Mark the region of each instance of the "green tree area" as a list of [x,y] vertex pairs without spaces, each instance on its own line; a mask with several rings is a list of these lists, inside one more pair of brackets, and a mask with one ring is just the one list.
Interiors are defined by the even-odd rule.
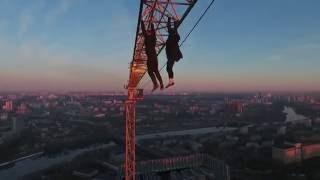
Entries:
[[0,162],[4,162],[8,161],[24,156],[41,151],[41,149],[36,147],[35,146],[36,142],[38,141],[36,137],[30,129],[25,129],[20,133],[15,135],[10,138],[9,138],[2,144],[0,146],[1,153],[0,154]]

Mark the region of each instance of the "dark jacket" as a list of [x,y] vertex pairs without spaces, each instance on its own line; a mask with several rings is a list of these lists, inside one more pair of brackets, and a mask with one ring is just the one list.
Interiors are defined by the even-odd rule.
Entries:
[[147,55],[150,60],[155,60],[153,59],[157,56],[156,53],[155,46],[156,48],[156,38],[155,34],[151,34],[149,35],[145,34],[144,39],[145,44],[146,52]]
[[170,29],[168,38],[166,42],[166,53],[168,61],[174,61],[178,62],[179,60],[183,58],[183,56],[182,54],[179,46],[180,36],[177,31],[176,29]]
[[141,26],[142,32],[144,36],[144,41],[146,54],[148,58],[148,63],[151,62],[157,61],[157,56],[156,49],[156,36],[154,26],[155,25],[151,24],[151,29],[148,33],[146,30],[146,26],[145,28],[144,22],[141,22]]

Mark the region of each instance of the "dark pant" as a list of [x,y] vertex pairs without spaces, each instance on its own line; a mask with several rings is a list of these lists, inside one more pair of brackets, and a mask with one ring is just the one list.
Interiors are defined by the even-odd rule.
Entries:
[[163,85],[162,79],[159,71],[158,70],[152,71],[153,70],[148,70],[148,73],[152,81],[154,86],[156,86],[158,84],[156,78],[157,78],[161,86],[162,85]]
[[175,62],[171,60],[168,60],[167,63],[166,69],[168,73],[168,75],[170,79],[173,79],[174,75],[173,71],[173,67]]
[[163,85],[162,79],[160,73],[158,69],[158,63],[157,59],[152,59],[154,60],[148,60],[147,65],[148,69],[148,73],[152,81],[154,86],[158,84],[156,79],[158,79],[158,80],[161,86],[162,85]]

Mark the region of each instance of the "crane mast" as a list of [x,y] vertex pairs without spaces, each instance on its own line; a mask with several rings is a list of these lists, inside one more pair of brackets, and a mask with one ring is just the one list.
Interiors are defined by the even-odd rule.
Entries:
[[196,3],[198,0],[140,0],[139,16],[138,18],[135,42],[134,46],[133,57],[130,66],[129,79],[125,88],[128,90],[128,97],[125,103],[126,116],[125,125],[125,161],[124,165],[125,175],[125,180],[135,180],[135,174],[136,170],[135,164],[136,160],[135,155],[135,138],[136,130],[135,132],[136,104],[137,100],[143,99],[143,90],[138,88],[139,83],[147,71],[147,58],[144,46],[144,38],[141,29],[140,23],[143,21],[148,28],[153,22],[156,32],[156,36],[157,40],[156,45],[156,51],[158,56],[165,45],[167,35],[168,37],[167,25],[168,17],[178,22],[178,28]]

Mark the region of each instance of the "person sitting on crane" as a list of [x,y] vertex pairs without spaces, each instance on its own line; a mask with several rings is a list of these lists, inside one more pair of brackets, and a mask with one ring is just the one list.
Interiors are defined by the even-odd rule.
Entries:
[[160,73],[158,69],[158,60],[156,50],[156,31],[155,31],[153,23],[151,23],[151,29],[147,30],[143,21],[141,21],[141,26],[142,32],[144,36],[145,50],[147,57],[147,63],[148,73],[153,83],[153,87],[152,92],[156,90],[159,86],[157,81],[156,78],[157,78],[160,84],[160,88],[161,90],[164,88],[162,79]]
[[170,88],[169,87],[174,85],[174,76],[173,69],[174,63],[179,61],[179,60],[183,58],[183,56],[180,50],[179,46],[180,36],[177,30],[178,26],[178,21],[174,21],[174,26],[172,29],[171,22],[171,18],[168,18],[167,26],[169,35],[166,42],[166,48],[167,64],[166,69],[168,73],[169,78],[169,82],[166,88]]

